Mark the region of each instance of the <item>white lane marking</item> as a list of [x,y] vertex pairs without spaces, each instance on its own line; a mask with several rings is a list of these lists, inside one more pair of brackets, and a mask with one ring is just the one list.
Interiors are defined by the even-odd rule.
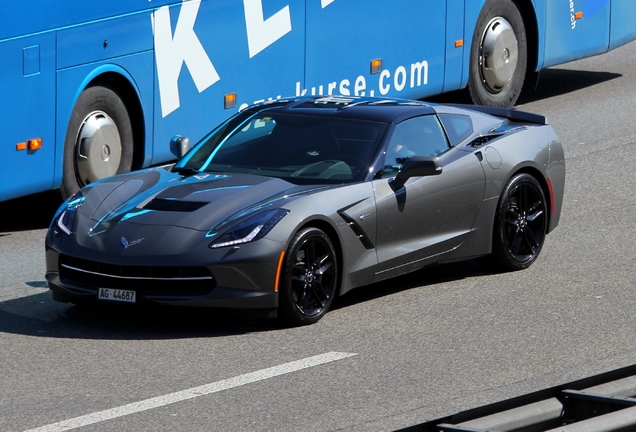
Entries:
[[187,400],[260,381],[309,368],[323,364],[340,360],[357,355],[354,353],[329,352],[327,353],[291,362],[208,384],[152,398],[74,418],[32,429],[25,432],[60,432],[105,421]]

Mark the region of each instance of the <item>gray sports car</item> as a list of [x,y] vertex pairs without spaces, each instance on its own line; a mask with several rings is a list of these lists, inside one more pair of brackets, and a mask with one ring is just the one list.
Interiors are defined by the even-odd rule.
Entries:
[[296,324],[313,324],[327,312],[334,298],[352,289],[438,263],[477,257],[505,270],[526,269],[538,258],[546,235],[558,225],[563,198],[565,175],[564,155],[559,139],[544,117],[520,111],[488,107],[437,105],[416,101],[345,97],[314,97],[277,100],[252,106],[232,116],[190,149],[187,138],[175,137],[170,144],[178,163],[115,176],[86,186],[64,203],[54,217],[46,237],[47,280],[55,300],[74,303],[97,302],[152,303],[250,309],[271,316],[279,315]]

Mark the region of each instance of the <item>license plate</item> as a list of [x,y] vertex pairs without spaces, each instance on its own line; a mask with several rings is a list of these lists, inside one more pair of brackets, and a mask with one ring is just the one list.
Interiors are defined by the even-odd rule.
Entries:
[[113,289],[99,288],[98,298],[101,300],[106,300],[122,302],[135,303],[136,301],[136,291]]

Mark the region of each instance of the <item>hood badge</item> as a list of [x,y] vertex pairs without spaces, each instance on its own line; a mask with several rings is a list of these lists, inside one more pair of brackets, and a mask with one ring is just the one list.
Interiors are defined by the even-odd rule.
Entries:
[[133,246],[140,243],[145,239],[143,238],[142,238],[129,242],[126,238],[122,236],[120,240],[125,249],[126,249],[131,246]]

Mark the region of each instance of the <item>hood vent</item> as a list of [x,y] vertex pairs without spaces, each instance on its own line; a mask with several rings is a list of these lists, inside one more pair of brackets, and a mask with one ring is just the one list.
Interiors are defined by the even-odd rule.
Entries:
[[193,201],[187,201],[174,199],[154,198],[144,206],[145,210],[180,212],[193,212],[208,204],[207,202]]

